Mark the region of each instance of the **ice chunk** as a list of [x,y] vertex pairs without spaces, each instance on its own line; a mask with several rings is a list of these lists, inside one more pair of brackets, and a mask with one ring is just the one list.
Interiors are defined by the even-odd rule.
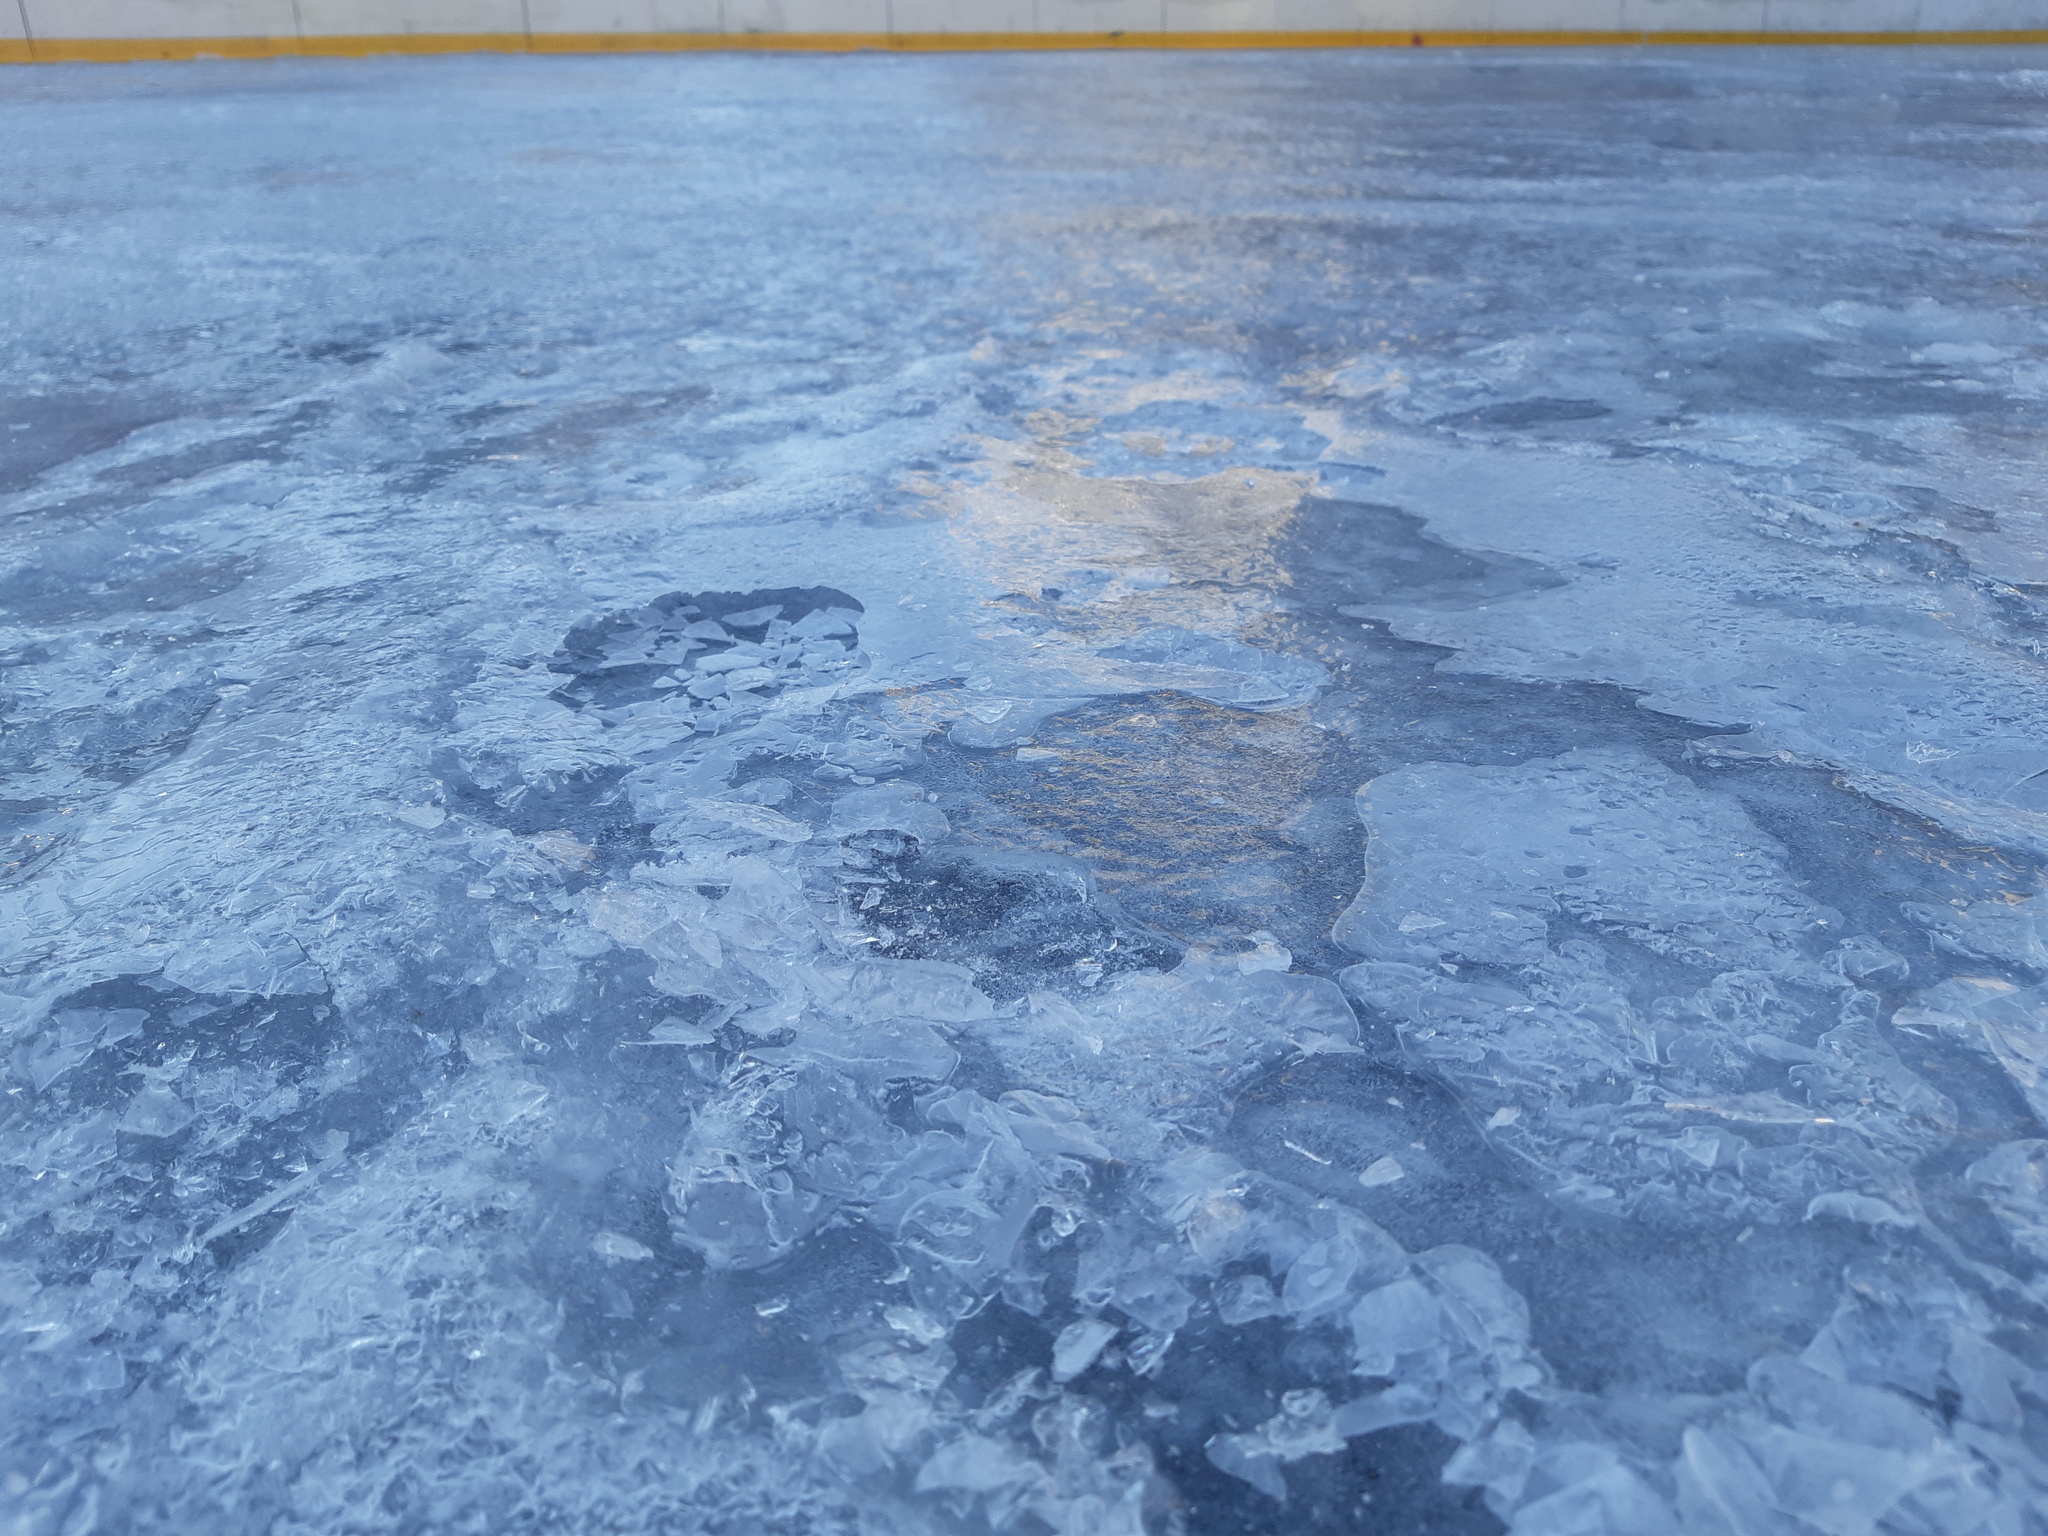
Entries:
[[[1809,1434],[1777,1424],[1747,1424],[1714,1434],[1688,1429],[1679,1480],[1680,1509],[1707,1529],[1817,1529],[1831,1536],[1869,1536],[1904,1498],[1927,1485],[1965,1479],[1965,1501],[1979,1519],[1990,1512],[1990,1499],[1968,1497],[1969,1463],[1928,1443],[1913,1451],[1874,1455],[1870,1444],[1826,1434]],[[1965,1524],[1945,1525],[1946,1529],[1969,1529]]]
[[757,1269],[780,1258],[851,1198],[871,1198],[907,1143],[904,1133],[883,1119],[851,1080],[818,1064],[743,1066],[723,1093],[694,1116],[688,1138],[675,1161],[671,1184],[676,1238],[721,1269]]
[[987,1018],[994,1012],[993,1003],[975,986],[973,975],[966,967],[938,961],[881,960],[868,962],[852,970],[846,986],[843,1006],[859,1020],[914,1018],[961,1024]]
[[920,1491],[943,1489],[985,1494],[1015,1486],[1032,1483],[1043,1475],[1037,1465],[1020,1455],[1013,1446],[979,1434],[962,1435],[933,1453],[920,1468],[914,1485]]
[[1366,1188],[1378,1188],[1398,1181],[1405,1177],[1405,1170],[1393,1155],[1386,1155],[1377,1159],[1358,1174],[1358,1182]]
[[[1669,1504],[1638,1472],[1626,1465],[1610,1446],[1580,1441],[1545,1448],[1536,1459],[1525,1490],[1528,1498],[1515,1511],[1514,1530],[1531,1536],[1676,1536],[1680,1527]],[[1770,1531],[1771,1526],[1735,1526],[1736,1530]]]
[[53,1013],[43,1028],[16,1048],[13,1065],[16,1073],[40,1093],[86,1059],[103,1044],[112,1044],[138,1033],[149,1014],[137,1009],[94,1010],[68,1009]]
[[586,676],[614,674],[627,669],[672,663],[689,650],[688,641],[726,642],[735,633],[764,628],[772,618],[787,615],[799,623],[816,620],[807,636],[852,636],[852,619],[860,615],[863,607],[848,595],[827,587],[736,594],[728,592],[666,593],[638,608],[622,609],[588,618],[571,629],[550,664],[554,670]]
[[850,637],[855,633],[852,621],[860,612],[858,605],[848,601],[844,606],[837,608],[815,608],[792,623],[789,634],[799,639],[812,639]]
[[935,841],[946,836],[951,827],[943,812],[930,802],[922,787],[906,782],[898,781],[845,792],[833,801],[831,833],[841,838],[863,833],[891,832],[926,841]]
[[2048,924],[2044,924],[2044,904],[2039,896],[2029,895],[2022,899],[1975,901],[1964,907],[1907,902],[1901,909],[1908,918],[1925,929],[1940,947],[1968,959],[1999,961],[2037,971],[2048,970]]
[[1485,1488],[1488,1506],[1497,1514],[1506,1516],[1520,1500],[1534,1465],[1536,1450],[1535,1439],[1521,1420],[1503,1415],[1486,1435],[1468,1442],[1446,1462],[1442,1476],[1447,1484]]
[[1269,932],[1260,930],[1250,935],[1254,948],[1236,956],[1234,962],[1241,973],[1250,974],[1257,971],[1289,971],[1293,964],[1293,955]]
[[1054,1340],[1052,1359],[1052,1379],[1057,1382],[1067,1382],[1088,1369],[1120,1331],[1117,1325],[1100,1318],[1083,1318],[1067,1325]]
[[1381,1229],[1337,1206],[1321,1206],[1314,1212],[1323,1231],[1288,1266],[1280,1300],[1289,1315],[1303,1323],[1325,1317],[1344,1307],[1357,1292],[1381,1282],[1406,1269],[1407,1255]]
[[1184,1256],[1178,1245],[1131,1243],[1119,1237],[1107,1237],[1082,1254],[1075,1273],[1075,1295],[1085,1303],[1115,1306],[1138,1324],[1160,1336],[1171,1335],[1186,1323],[1194,1307],[1194,1297],[1178,1276]]
[[[805,1011],[797,1019],[784,1044],[753,1049],[752,1056],[764,1061],[817,1062],[827,1064],[872,1090],[905,1078],[944,1082],[958,1065],[959,1053],[936,1030],[916,1021],[892,1018],[878,1023],[856,1024],[842,1016]],[[744,1016],[738,1022],[746,1028],[750,1017]]]
[[[985,698],[967,706],[948,733],[948,740],[954,745],[971,749],[990,750],[1028,742],[1048,718],[1082,707],[1092,701],[1086,696],[1035,697],[1023,698]],[[1020,761],[1047,760],[1043,757],[1026,756],[1032,749],[1020,747]]]
[[1277,1501],[1285,1502],[1288,1488],[1278,1466],[1310,1455],[1335,1453],[1344,1449],[1345,1441],[1332,1422],[1331,1404],[1320,1389],[1301,1389],[1284,1393],[1278,1412],[1249,1434],[1220,1434],[1211,1438],[1204,1450],[1209,1460],[1219,1469],[1248,1482]]
[[591,1244],[593,1251],[609,1260],[637,1262],[653,1258],[653,1250],[633,1238],[610,1231],[601,1231],[593,1236]]
[[1996,1060],[2022,1092],[2037,1116],[2048,1118],[2048,985],[2023,987],[2000,977],[1957,977],[1920,994],[1912,1005],[1898,1009],[1893,1020],[1898,1025],[1941,1031]]
[[34,1139],[15,1141],[3,1155],[6,1165],[18,1168],[36,1180],[51,1174],[62,1180],[78,1179],[115,1158],[118,1149],[116,1132],[122,1119],[107,1110],[61,1121]]
[[1110,1155],[1069,1101],[1028,1090],[1013,1090],[1003,1094],[997,1103],[1009,1115],[1009,1128],[1027,1152],[1101,1159]]
[[1904,957],[1868,936],[1851,935],[1824,958],[1823,963],[1852,982],[1875,988],[1890,987],[1903,984],[1911,974],[1910,964]]
[[1003,1283],[1025,1230],[1047,1191],[1048,1173],[1018,1142],[1002,1109],[973,1091],[957,1091],[934,1099],[925,1113],[933,1127],[908,1144],[900,1161],[876,1168],[868,1220],[892,1242],[909,1267],[911,1285],[921,1304],[936,1314],[954,1319],[975,1310]]
[[1436,1349],[1443,1330],[1441,1311],[1435,1296],[1419,1281],[1413,1278],[1396,1281],[1368,1292],[1350,1311],[1349,1323],[1354,1335],[1354,1358],[1360,1375],[1398,1378],[1402,1373],[1402,1356]]
[[730,826],[737,830],[783,843],[799,843],[809,839],[812,830],[802,823],[793,821],[765,806],[721,799],[693,799],[686,802],[689,808],[701,817]]
[[1219,1318],[1227,1324],[1238,1326],[1266,1317],[1281,1315],[1283,1307],[1268,1278],[1258,1273],[1233,1277],[1219,1284],[1214,1290],[1214,1302]]
[[1940,1424],[1896,1394],[1827,1377],[1788,1355],[1768,1355],[1757,1361],[1748,1372],[1748,1387],[1766,1407],[1797,1431],[1818,1433],[1902,1453],[1926,1453],[1936,1448]]
[[2048,1263],[2048,1140],[2022,1140],[2003,1145],[1970,1166],[1965,1175],[2022,1249],[2041,1262]]
[[241,993],[270,997],[282,994],[316,993],[327,990],[327,981],[296,940],[280,935],[226,934],[201,938],[180,949],[164,966],[164,979],[195,992],[219,995]]
[[197,1116],[191,1105],[166,1085],[151,1083],[137,1091],[129,1101],[120,1123],[120,1130],[132,1134],[152,1138],[168,1138],[176,1135],[192,1123]]

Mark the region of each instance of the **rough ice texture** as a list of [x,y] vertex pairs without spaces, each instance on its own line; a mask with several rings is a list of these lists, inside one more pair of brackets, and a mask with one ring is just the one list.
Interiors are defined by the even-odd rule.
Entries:
[[2042,1536],[2048,1500],[2048,902],[2038,280],[2042,73],[2019,52],[430,60],[34,71],[0,105],[10,196],[0,340],[0,1527],[25,1533],[810,1532],[1103,1536],[1513,1530],[1523,1536]]
[[1877,1027],[1880,998],[1857,982],[1904,979],[1905,961],[1866,936],[1842,933],[1842,914],[1812,904],[1785,874],[1783,854],[1728,801],[1633,753],[1579,751],[1516,769],[1434,765],[1383,776],[1360,794],[1371,854],[1365,891],[1336,927],[1340,943],[1374,959],[1344,974],[1352,993],[1398,1023],[1405,1048],[1475,1108],[1495,1103],[1484,1128],[1494,1144],[1534,1165],[1555,1194],[1571,1203],[1643,1217],[1790,1222],[1822,1209],[1908,1223],[1912,1167],[1956,1133],[1956,1106],[1903,1064]]

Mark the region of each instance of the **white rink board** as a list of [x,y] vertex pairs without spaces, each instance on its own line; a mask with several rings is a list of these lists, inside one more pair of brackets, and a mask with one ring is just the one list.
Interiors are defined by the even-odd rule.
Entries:
[[[31,38],[48,42],[199,39],[281,43],[373,37],[403,51],[405,38],[490,39],[493,46],[605,46],[607,37],[648,47],[701,45],[706,37],[779,39],[812,46],[889,36],[913,46],[943,46],[943,38],[1028,46],[1031,36],[1124,35],[1135,45],[1157,33],[1160,45],[1239,33],[1247,46],[1288,43],[1290,34],[1444,33],[1444,43],[1485,42],[1484,34],[1601,34],[1584,41],[1627,41],[1621,34],[1853,34],[2024,33],[2048,29],[2048,0],[297,0],[111,0],[17,0],[0,20],[0,42],[20,39],[25,18]],[[1302,43],[1395,40],[1302,36]]]

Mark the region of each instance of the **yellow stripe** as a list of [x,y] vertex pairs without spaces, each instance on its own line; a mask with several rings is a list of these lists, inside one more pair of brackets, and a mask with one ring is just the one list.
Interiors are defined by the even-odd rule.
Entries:
[[2048,43],[2048,29],[1992,31],[1763,32],[1759,31],[1254,31],[1014,33],[746,33],[628,32],[338,35],[320,36],[0,40],[0,63],[108,62],[297,56],[358,57],[394,54],[688,52],[692,51],[897,52],[1136,49],[1316,49],[1421,47],[1666,45],[1999,45]]

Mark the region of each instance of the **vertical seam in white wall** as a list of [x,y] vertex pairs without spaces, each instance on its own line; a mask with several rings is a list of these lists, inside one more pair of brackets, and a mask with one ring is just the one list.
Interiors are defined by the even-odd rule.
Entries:
[[294,35],[303,44],[304,34],[301,6],[301,0],[291,0],[291,7],[294,25]]
[[24,33],[24,38],[28,45],[31,58],[33,61],[35,37],[27,9],[26,0],[16,0],[17,7]]
[[522,30],[525,49],[530,53],[532,49],[532,32],[530,20],[530,0],[520,0],[520,8],[522,20]]

